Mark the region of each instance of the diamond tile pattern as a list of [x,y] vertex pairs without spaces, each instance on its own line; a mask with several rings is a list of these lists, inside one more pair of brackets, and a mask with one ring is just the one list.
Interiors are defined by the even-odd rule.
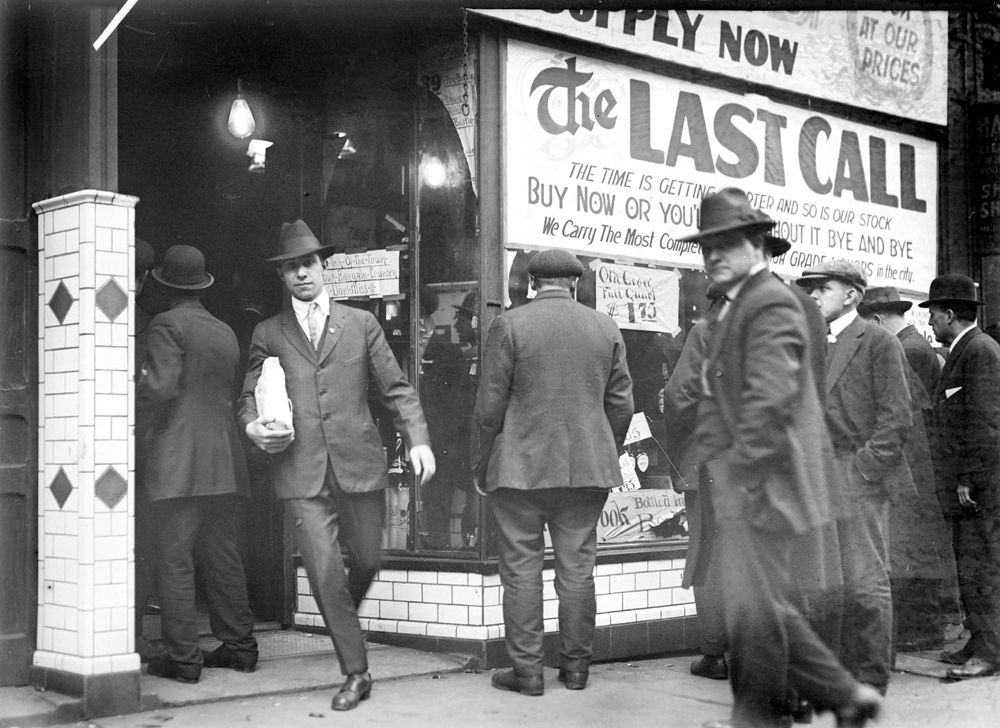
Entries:
[[110,321],[114,321],[126,308],[128,302],[127,295],[114,279],[109,279],[99,290],[96,295],[95,300],[96,306],[107,316]]
[[74,302],[74,299],[62,281],[60,281],[58,286],[48,304],[60,323],[62,324]]
[[61,510],[68,499],[74,488],[63,468],[61,467],[49,487]]
[[109,466],[95,483],[95,494],[108,508],[113,510],[118,503],[123,499],[127,492],[127,482],[117,471],[114,467]]

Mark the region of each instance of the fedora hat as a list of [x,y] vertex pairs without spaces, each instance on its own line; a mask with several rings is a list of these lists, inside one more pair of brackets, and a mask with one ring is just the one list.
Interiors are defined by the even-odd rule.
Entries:
[[867,290],[861,303],[858,307],[858,313],[863,316],[879,313],[892,313],[901,315],[912,307],[912,302],[900,300],[898,289],[894,287],[874,287]]
[[737,188],[725,188],[719,191],[706,195],[701,202],[698,232],[679,239],[683,241],[693,241],[702,242],[705,238],[722,233],[745,229],[749,232],[761,232],[772,229],[776,222],[763,212],[752,207],[744,191]]
[[928,308],[932,303],[958,301],[984,305],[986,304],[978,299],[975,283],[970,277],[960,274],[947,274],[936,277],[931,283],[927,300],[918,304],[919,307]]
[[176,245],[169,248],[164,255],[162,265],[153,269],[151,273],[156,280],[171,288],[186,290],[197,290],[209,288],[214,282],[213,276],[205,272],[205,262],[203,254],[196,248],[186,245]]
[[299,219],[291,223],[283,223],[274,255],[266,259],[267,262],[274,262],[296,258],[313,253],[317,253],[322,261],[333,252],[333,246],[323,246],[303,220]]

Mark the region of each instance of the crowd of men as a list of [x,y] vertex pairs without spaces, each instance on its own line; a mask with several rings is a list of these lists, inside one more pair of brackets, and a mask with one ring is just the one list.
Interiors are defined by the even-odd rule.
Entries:
[[[945,621],[964,618],[971,637],[960,651],[941,653],[956,680],[1000,672],[1000,346],[975,326],[980,301],[971,278],[948,274],[934,279],[926,302],[934,335],[948,352],[941,358],[903,317],[910,306],[893,288],[869,288],[865,272],[848,260],[823,261],[788,284],[770,271],[771,259],[787,252],[791,244],[770,234],[775,223],[734,187],[704,197],[697,232],[686,238],[700,244],[710,282],[708,316],[692,330],[662,397],[677,490],[685,491],[692,534],[683,584],[694,587],[704,650],[692,673],[731,681],[733,718],[712,725],[769,728],[810,720],[814,711],[832,711],[839,726],[860,726],[879,715],[897,648],[942,648]],[[268,260],[288,294],[285,310],[257,324],[244,358],[234,332],[205,309],[199,297],[213,282],[200,251],[190,246],[172,246],[151,275],[170,292],[168,308],[144,328],[137,391],[137,437],[146,523],[155,524],[164,653],[149,659],[148,673],[196,683],[204,666],[254,671],[259,656],[235,534],[237,504],[247,493],[246,442],[269,455],[272,486],[290,511],[310,583],[346,678],[331,707],[349,711],[371,695],[372,685],[357,609],[380,566],[387,460],[367,403],[371,391],[390,414],[422,486],[452,457],[456,442],[434,443],[420,400],[401,370],[374,315],[332,301],[322,281],[323,260],[331,253],[300,220],[283,225],[275,252]],[[570,690],[586,689],[594,644],[596,525],[610,488],[622,484],[618,459],[633,411],[632,383],[621,333],[611,319],[574,300],[583,265],[567,251],[547,250],[534,255],[527,268],[536,297],[496,318],[489,328],[471,423],[469,460],[476,492],[489,504],[497,530],[506,645],[513,669],[493,674],[493,687],[532,696],[544,694],[542,584],[546,528],[551,539],[559,608],[559,679]],[[260,410],[256,390],[263,371],[275,360],[282,369],[293,422]],[[199,650],[195,605],[195,563],[203,574],[212,631],[222,645],[211,654]],[[341,544],[348,545],[351,569],[346,570]]]

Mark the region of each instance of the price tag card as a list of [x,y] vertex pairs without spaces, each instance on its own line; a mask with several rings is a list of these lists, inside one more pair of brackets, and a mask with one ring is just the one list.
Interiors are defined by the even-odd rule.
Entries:
[[650,429],[644,413],[640,412],[634,414],[630,423],[628,433],[626,438],[623,444],[628,445],[652,437]]

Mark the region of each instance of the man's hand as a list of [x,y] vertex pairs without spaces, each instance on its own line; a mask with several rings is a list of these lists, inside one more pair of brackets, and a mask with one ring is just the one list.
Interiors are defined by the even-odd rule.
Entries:
[[966,485],[958,485],[956,490],[957,490],[958,497],[961,505],[969,507],[975,507],[976,505],[975,501],[971,499],[971,488]]
[[274,418],[259,417],[246,425],[246,434],[259,449],[269,453],[276,453],[284,451],[294,439],[294,428],[270,429],[268,425],[275,422]]
[[409,451],[409,456],[412,468],[415,473],[420,479],[420,485],[426,484],[434,474],[436,469],[436,464],[434,455],[430,447],[426,445],[414,445]]
[[485,490],[483,486],[482,479],[479,474],[474,472],[472,478],[475,491],[481,496],[486,497],[489,495]]

